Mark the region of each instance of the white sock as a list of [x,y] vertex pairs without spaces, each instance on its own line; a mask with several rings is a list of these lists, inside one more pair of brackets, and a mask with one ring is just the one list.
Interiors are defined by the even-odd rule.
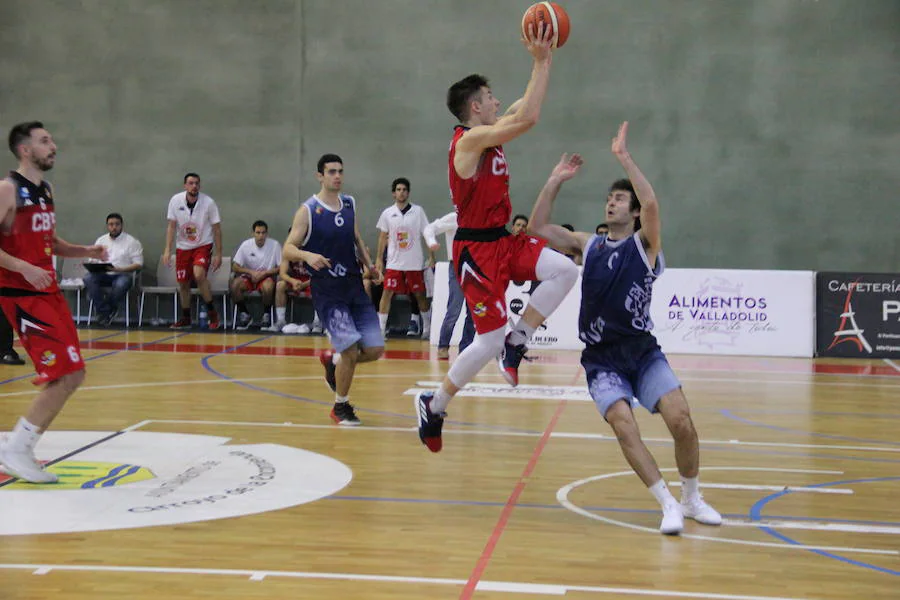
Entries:
[[335,403],[346,403],[350,400],[348,396],[341,396],[336,394],[335,397]]
[[388,318],[388,314],[378,312],[378,318],[382,334],[385,334],[386,328]]
[[431,318],[431,310],[427,311],[423,311],[421,314],[422,318],[422,322],[424,326],[424,330],[430,330]]
[[276,321],[279,322],[284,322],[286,319],[286,307],[276,307]]
[[509,336],[508,342],[513,345],[518,345],[525,344],[530,340],[536,329],[524,321],[524,319],[520,319],[518,323],[514,326],[512,331]]
[[435,393],[433,399],[430,404],[430,411],[434,414],[439,414],[445,412],[451,398],[451,396],[441,386]]
[[689,500],[699,496],[699,477],[688,478],[681,476],[682,486],[682,500]]
[[657,500],[661,506],[665,507],[666,504],[671,503],[677,503],[677,502],[669,490],[664,479],[661,479],[654,484],[648,487],[650,491]]
[[338,365],[341,359],[342,354],[335,352],[332,356],[332,362],[334,365]]
[[41,436],[38,427],[32,424],[23,417],[21,417],[14,428],[8,439],[8,448],[17,451],[30,451],[34,448]]

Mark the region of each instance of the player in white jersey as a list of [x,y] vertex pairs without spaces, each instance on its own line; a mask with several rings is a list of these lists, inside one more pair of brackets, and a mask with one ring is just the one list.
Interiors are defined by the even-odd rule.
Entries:
[[[430,304],[426,295],[426,285],[424,276],[425,260],[420,240],[428,223],[427,215],[422,207],[409,202],[410,186],[408,179],[401,177],[392,182],[393,205],[383,211],[376,225],[379,235],[376,266],[384,275],[384,289],[378,311],[379,322],[383,334],[385,331],[392,298],[395,293],[413,295],[420,310],[422,322],[421,333],[426,339],[430,333]],[[434,266],[434,253],[429,249],[429,258],[428,269]],[[387,247],[387,264],[381,261]]]
[[191,297],[191,281],[195,282],[208,312],[210,329],[218,329],[219,318],[212,301],[212,296],[207,275],[209,270],[218,270],[222,261],[222,248],[221,221],[217,205],[211,197],[200,192],[200,177],[195,172],[184,175],[184,191],[174,195],[168,204],[166,242],[162,258],[164,264],[171,268],[171,254],[174,242],[176,257],[176,278],[178,283],[182,315],[171,327],[177,329],[191,327],[190,301]]
[[272,324],[270,314],[275,294],[275,278],[280,269],[282,250],[281,244],[268,236],[268,226],[265,221],[257,220],[252,225],[253,236],[242,243],[232,258],[232,270],[236,275],[232,280],[230,287],[233,300],[238,310],[238,322],[236,328],[244,330],[248,329],[251,323],[251,316],[244,300],[244,293],[260,292],[263,306],[262,327],[268,327]]

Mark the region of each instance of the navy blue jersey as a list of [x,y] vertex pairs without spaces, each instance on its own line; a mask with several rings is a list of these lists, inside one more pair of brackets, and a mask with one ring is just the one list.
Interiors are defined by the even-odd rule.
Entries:
[[309,269],[313,290],[326,287],[333,289],[343,287],[353,282],[361,285],[361,273],[356,251],[355,232],[355,200],[352,196],[340,194],[341,206],[340,210],[334,211],[322,202],[314,195],[303,204],[309,210],[310,218],[309,229],[303,245],[304,250],[322,255],[331,261],[331,267],[317,270]]
[[639,233],[622,240],[611,241],[604,235],[591,237],[583,251],[582,296],[579,318],[579,338],[588,345],[604,344],[632,336],[648,335],[653,326],[650,316],[652,285],[664,269],[664,259],[662,253],[658,254],[656,268],[650,266]]

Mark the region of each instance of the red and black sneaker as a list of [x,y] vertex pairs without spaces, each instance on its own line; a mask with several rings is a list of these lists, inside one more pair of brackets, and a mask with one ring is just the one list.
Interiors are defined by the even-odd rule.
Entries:
[[433,453],[441,452],[442,447],[442,427],[446,413],[435,414],[431,411],[430,406],[434,396],[434,391],[421,391],[416,396],[414,402],[418,423],[418,431],[421,442]]
[[336,367],[333,361],[334,351],[328,350],[319,356],[322,365],[325,371],[324,379],[332,392],[336,392]]
[[187,329],[191,327],[192,323],[190,318],[182,317],[175,322],[169,327],[172,329]]
[[208,330],[217,330],[220,326],[219,315],[215,309],[210,309],[208,312]]

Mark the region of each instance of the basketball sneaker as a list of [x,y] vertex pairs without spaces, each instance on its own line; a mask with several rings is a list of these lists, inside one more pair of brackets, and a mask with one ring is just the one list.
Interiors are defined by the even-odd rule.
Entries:
[[673,500],[667,501],[663,507],[663,517],[659,529],[662,534],[669,535],[677,535],[681,533],[684,527],[684,515],[682,509],[682,505]]
[[446,413],[434,414],[429,408],[434,396],[434,391],[421,391],[415,397],[414,404],[418,421],[418,431],[420,440],[431,452],[436,453],[441,451],[442,447],[442,429]]
[[215,309],[210,309],[208,312],[208,326],[209,330],[215,330],[220,327],[220,323],[218,314]]
[[336,402],[330,414],[330,418],[337,424],[347,426],[358,426],[362,424],[360,419],[356,415],[354,408],[349,402]]
[[322,365],[325,371],[324,379],[332,392],[336,392],[336,367],[333,361],[334,355],[334,351],[328,350],[319,356]]
[[720,514],[703,499],[702,495],[698,494],[690,499],[682,499],[681,503],[681,507],[684,517],[690,518],[701,524],[717,526],[722,524],[722,518]]
[[186,329],[190,328],[192,323],[190,318],[181,317],[170,326],[171,329]]
[[58,481],[57,475],[45,470],[41,464],[37,461],[32,450],[14,450],[9,448],[9,444],[4,443],[0,448],[0,463],[4,467],[3,471],[12,476],[30,483],[54,483]]
[[518,369],[520,364],[528,350],[525,344],[512,345],[509,341],[508,335],[503,349],[497,359],[500,371],[506,381],[513,387],[518,386]]

